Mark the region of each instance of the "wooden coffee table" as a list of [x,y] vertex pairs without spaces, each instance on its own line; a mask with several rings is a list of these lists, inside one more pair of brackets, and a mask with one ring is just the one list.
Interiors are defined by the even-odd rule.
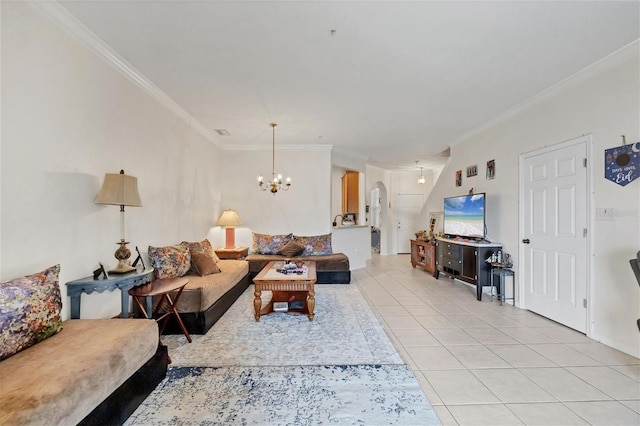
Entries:
[[[306,274],[301,275],[293,274],[283,274],[276,271],[283,265],[284,261],[271,261],[263,268],[253,280],[255,285],[254,296],[254,302],[255,320],[259,321],[261,315],[272,311],[273,302],[287,302],[291,296],[302,297],[305,303],[304,309],[292,311],[307,314],[309,320],[313,322],[315,305],[315,293],[314,286],[316,282],[316,265],[314,261],[305,261],[304,263],[307,267]],[[262,301],[261,296],[262,291],[273,291],[273,296],[272,300],[266,308],[261,310]]]

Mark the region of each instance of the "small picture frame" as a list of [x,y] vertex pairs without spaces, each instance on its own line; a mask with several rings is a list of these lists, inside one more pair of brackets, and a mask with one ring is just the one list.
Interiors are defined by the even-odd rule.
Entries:
[[93,279],[95,280],[99,280],[102,275],[104,278],[105,279],[109,279],[109,276],[102,263],[99,262],[99,268],[93,271]]
[[486,179],[489,180],[494,179],[495,175],[495,158],[491,160],[487,161],[486,172]]
[[132,264],[133,267],[136,267],[139,261],[141,263],[143,271],[144,270],[146,269],[146,266],[143,260],[140,252],[137,246],[136,245],[135,249],[138,255]]
[[458,187],[462,186],[462,170],[457,170],[455,176],[455,186]]
[[466,176],[469,177],[477,176],[477,165],[475,165],[467,167],[466,172]]

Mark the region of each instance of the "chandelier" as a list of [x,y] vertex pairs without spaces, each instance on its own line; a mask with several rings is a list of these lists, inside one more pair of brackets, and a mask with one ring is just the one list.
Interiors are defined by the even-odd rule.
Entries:
[[275,195],[279,190],[286,191],[290,189],[291,185],[291,180],[288,176],[284,183],[280,174],[276,175],[275,170],[275,127],[278,125],[275,123],[268,124],[272,127],[272,179],[266,184],[262,175],[258,177],[258,183],[260,190],[265,191],[268,189],[271,193]]
[[[420,167],[420,175],[417,181],[419,185],[420,184],[425,184],[426,180],[423,174],[423,167]],[[417,165],[419,161],[415,160],[416,164]]]

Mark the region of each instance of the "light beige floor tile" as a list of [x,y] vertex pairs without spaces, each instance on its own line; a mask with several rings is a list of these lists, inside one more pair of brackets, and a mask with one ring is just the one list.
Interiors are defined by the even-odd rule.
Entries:
[[477,315],[480,319],[489,324],[495,327],[501,328],[518,327],[523,327],[523,324],[521,324],[514,319],[503,315],[489,314],[491,315]]
[[419,321],[426,329],[433,328],[458,328],[457,326],[444,316],[440,315],[429,315],[425,316],[421,315],[416,315],[415,317],[417,321]]
[[479,343],[468,334],[461,329],[457,328],[429,328],[429,332],[444,346],[455,345],[476,345]]
[[388,315],[383,317],[384,321],[390,329],[394,330],[399,329],[424,329],[422,325],[412,316],[396,316]]
[[394,297],[398,302],[400,304],[403,306],[427,306],[427,303],[415,296],[411,296],[403,297],[394,296]]
[[557,343],[592,343],[593,340],[581,333],[577,331],[565,327],[559,326],[554,327],[549,327],[535,328],[536,331],[552,339]]
[[453,303],[434,303],[430,305],[443,315],[471,315],[471,313],[458,305]]
[[508,336],[498,329],[492,327],[490,328],[462,328],[466,333],[470,335],[479,342],[483,344],[519,344],[521,343],[512,338]]
[[618,401],[620,402],[627,407],[640,414],[640,400],[630,400],[626,401]]
[[497,396],[505,403],[510,403],[549,402],[556,402],[557,400],[517,370],[513,369],[483,369],[481,370],[471,370],[476,377]]
[[640,382],[640,365],[621,365],[617,366],[609,366],[612,368],[639,382]]
[[487,345],[488,349],[495,353],[514,367],[518,368],[535,367],[556,367],[557,365],[526,346],[524,345],[510,345]]
[[411,306],[406,306],[406,310],[411,314],[415,316],[434,315],[440,315],[440,313],[430,306],[428,305],[423,305],[421,306],[415,305]]
[[392,332],[401,345],[405,347],[418,346],[441,346],[440,342],[433,336],[427,331],[423,329],[418,330],[408,329],[399,329]]
[[533,344],[527,345],[528,347],[560,366],[597,366],[602,364],[600,362],[590,357],[578,352],[564,344]]
[[582,343],[568,344],[568,346],[607,365],[636,365],[640,364],[640,359],[634,357],[600,343],[596,342],[590,343]]
[[397,316],[409,316],[412,314],[402,306],[377,306],[376,311],[383,317],[388,315]]
[[547,343],[554,343],[554,340],[548,337],[541,334],[534,329],[530,328],[516,327],[510,327],[508,328],[500,328],[504,333],[513,338],[524,344]]
[[574,402],[564,403],[567,407],[584,419],[591,425],[601,425],[605,426],[620,425],[629,425],[637,426],[640,422],[640,415],[629,408],[618,402],[614,401],[595,401],[591,402]]
[[509,426],[520,425],[524,424],[503,404],[491,404],[489,405],[452,405],[447,407],[457,422],[462,426],[468,425],[471,426]]
[[533,403],[529,404],[507,404],[507,406],[525,425],[560,425],[564,426],[575,425],[587,425],[587,423],[562,403]]
[[562,368],[525,368],[518,370],[523,374],[560,401],[582,401],[605,400],[610,400],[610,397],[566,370]]
[[434,410],[438,416],[443,426],[457,426],[458,424],[446,406],[433,406]]
[[501,401],[494,395],[468,370],[450,370],[446,371],[423,371],[424,375],[440,397],[443,402],[447,405],[497,403]]
[[424,346],[420,347],[409,347],[405,348],[408,353],[418,368],[418,369],[423,371],[434,370],[464,369],[464,367],[446,348],[437,346]]
[[470,369],[495,368],[512,368],[511,365],[484,346],[480,345],[454,345],[446,348],[464,365]]
[[609,367],[604,366],[600,367],[565,367],[568,371],[615,399],[640,399],[640,383],[617,371]]
[[492,326],[486,323],[476,316],[474,315],[469,314],[465,315],[445,315],[447,319],[448,319],[457,326],[463,329],[470,328],[493,328]]
[[414,371],[419,383],[421,388],[425,394],[432,406],[440,405],[444,405],[444,404],[440,397],[434,389],[430,383],[424,375],[424,373],[420,371]]
[[533,315],[528,315],[524,316],[512,317],[514,319],[520,324],[527,327],[536,328],[548,327],[549,328],[556,328],[560,329],[565,327],[561,325],[544,317],[535,314]]

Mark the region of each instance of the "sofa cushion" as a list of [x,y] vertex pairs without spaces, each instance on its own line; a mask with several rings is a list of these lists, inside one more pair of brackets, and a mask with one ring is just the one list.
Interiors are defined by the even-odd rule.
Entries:
[[300,255],[304,251],[305,247],[299,244],[293,240],[290,240],[285,244],[278,250],[277,254],[282,255],[288,257],[292,257]]
[[331,241],[331,233],[328,234],[312,236],[294,236],[294,240],[299,244],[303,246],[304,250],[301,255],[303,256],[322,255],[328,255],[333,254],[332,250]]
[[[316,271],[349,271],[350,269],[348,257],[343,252],[330,255],[314,256],[299,256],[294,259],[297,261],[316,261]],[[250,254],[246,259],[249,264],[249,269],[252,274],[261,271],[266,266],[268,262],[276,260],[284,260],[286,256],[278,255],[259,255]]]
[[266,234],[252,233],[252,239],[253,243],[252,248],[252,253],[261,254],[276,254],[281,247],[294,237],[292,234],[282,234],[272,235]]
[[[206,254],[212,258],[216,263],[220,260],[214,250],[209,240],[205,238],[205,240],[198,242],[192,242],[184,241],[180,244],[187,247],[192,257],[194,253],[202,253]],[[187,274],[198,274],[193,264],[191,266]]]
[[189,270],[191,266],[191,256],[188,247],[181,244],[173,246],[157,247],[148,246],[148,254],[152,265],[155,270],[155,277],[159,279],[166,278],[179,277],[185,275]]
[[12,280],[4,283],[0,283],[0,361],[59,332],[62,326],[60,314],[62,305],[59,283],[59,277],[60,265],[55,265],[41,272]]
[[202,276],[213,274],[221,272],[221,271],[216,262],[212,257],[204,253],[196,253],[191,254],[192,258],[191,263],[197,275]]
[[[203,276],[187,275],[189,282],[185,287],[181,296],[176,306],[179,312],[202,312],[206,310],[245,277],[248,273],[248,262],[241,260],[227,260],[223,259],[218,262],[221,272],[215,274]],[[154,296],[153,301],[154,309],[160,299],[160,296]],[[177,292],[171,292],[172,297]]]
[[158,326],[154,320],[136,319],[82,319],[65,321],[62,329],[58,334],[7,359],[0,362],[0,376],[2,383],[0,390],[0,425],[26,424],[76,425],[154,355],[158,346]]

